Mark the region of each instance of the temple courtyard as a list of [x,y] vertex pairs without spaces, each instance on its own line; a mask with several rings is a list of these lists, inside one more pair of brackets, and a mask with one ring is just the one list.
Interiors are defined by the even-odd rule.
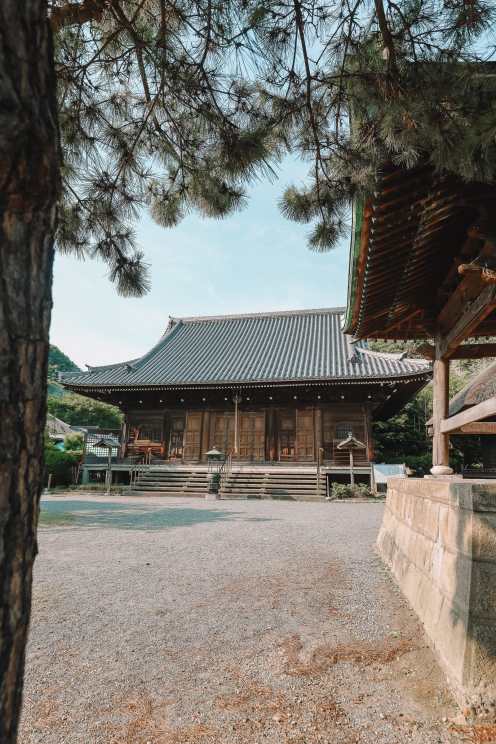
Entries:
[[464,727],[420,626],[375,553],[374,547],[383,512],[383,503],[313,503],[266,501],[216,501],[180,498],[87,496],[73,494],[43,499],[38,556],[35,569],[32,627],[27,659],[25,699],[20,742],[24,744],[259,744],[393,744],[406,741],[427,744],[464,741],[490,741],[484,730]]

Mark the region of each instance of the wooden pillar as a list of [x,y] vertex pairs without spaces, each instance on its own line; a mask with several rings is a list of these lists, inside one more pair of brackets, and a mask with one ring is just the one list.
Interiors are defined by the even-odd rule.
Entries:
[[363,409],[366,452],[368,462],[373,462],[375,457],[374,448],[373,436],[372,431],[372,414],[370,406],[364,404]]
[[317,462],[321,462],[322,458],[319,451],[322,447],[322,410],[319,406],[315,410],[315,417],[314,421],[315,431],[315,458]]
[[164,412],[163,416],[162,425],[162,444],[163,458],[168,460],[170,455],[169,451],[171,430],[171,418],[168,412]]
[[449,360],[444,358],[436,358],[433,367],[433,466],[430,471],[434,475],[449,475],[454,472],[449,466],[449,435],[441,432],[441,422],[448,416],[449,400]]
[[271,452],[273,429],[273,408],[265,408],[265,446],[264,457],[265,461],[269,461],[273,458],[271,456]]
[[206,454],[209,450],[210,428],[210,410],[204,410],[202,418],[202,426],[201,441],[200,460],[205,462],[206,458]]
[[233,399],[234,405],[234,455],[237,459],[239,455],[239,404],[242,399],[240,395],[236,394]]
[[123,458],[126,457],[127,448],[128,432],[129,430],[127,413],[126,415],[125,413],[121,424],[120,439],[119,457]]
[[280,460],[279,443],[280,411],[280,409],[273,409],[273,432],[271,444],[271,447],[273,447],[273,455],[270,460],[276,461]]

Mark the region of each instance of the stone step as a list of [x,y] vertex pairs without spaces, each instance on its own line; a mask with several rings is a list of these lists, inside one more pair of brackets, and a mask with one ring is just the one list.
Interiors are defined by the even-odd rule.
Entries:
[[[220,491],[221,498],[232,499],[253,499],[316,500],[323,499],[325,492],[325,475],[320,476],[320,492],[318,488],[318,479],[316,474],[309,473],[267,472],[258,470],[254,471],[234,471],[224,478]],[[208,471],[191,471],[185,470],[177,471],[151,467],[140,474],[134,486],[134,492],[158,493],[167,496],[205,496],[208,484]]]

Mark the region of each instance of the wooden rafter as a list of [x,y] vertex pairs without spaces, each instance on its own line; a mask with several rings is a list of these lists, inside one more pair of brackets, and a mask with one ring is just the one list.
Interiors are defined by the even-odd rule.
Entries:
[[384,332],[387,335],[392,334],[394,331],[404,327],[411,327],[411,321],[415,318],[423,315],[423,309],[415,309],[396,321],[385,329]]

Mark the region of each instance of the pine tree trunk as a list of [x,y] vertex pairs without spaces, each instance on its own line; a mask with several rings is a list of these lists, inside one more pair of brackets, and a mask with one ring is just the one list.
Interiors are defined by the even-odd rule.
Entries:
[[42,483],[42,465],[46,399],[46,380],[56,202],[59,184],[59,166],[53,59],[45,0],[0,0],[0,743],[15,743],[21,706],[25,651],[30,616],[32,569],[37,550],[36,535],[39,497]]

